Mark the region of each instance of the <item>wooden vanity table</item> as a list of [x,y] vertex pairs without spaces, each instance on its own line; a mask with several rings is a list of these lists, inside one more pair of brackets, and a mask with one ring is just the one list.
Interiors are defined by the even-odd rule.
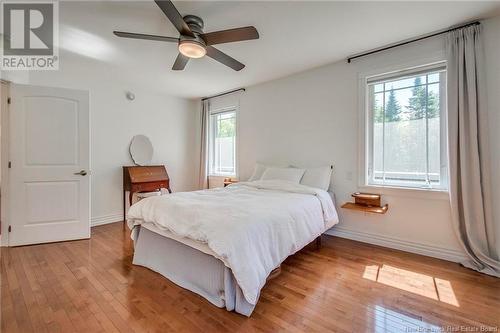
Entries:
[[129,191],[129,204],[132,205],[132,198],[134,193],[143,192],[149,192],[158,191],[163,188],[167,189],[171,193],[169,182],[169,177],[166,169],[164,165],[158,165],[154,166],[123,166],[123,182],[124,204],[124,222],[126,219],[126,201],[127,199],[126,192]]

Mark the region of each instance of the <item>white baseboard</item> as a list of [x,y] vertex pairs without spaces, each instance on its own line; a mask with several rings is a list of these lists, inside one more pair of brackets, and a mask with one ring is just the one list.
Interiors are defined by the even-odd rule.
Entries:
[[438,246],[410,241],[376,234],[350,230],[337,226],[335,226],[326,232],[327,234],[344,238],[381,246],[413,253],[450,261],[455,262],[462,262],[466,260],[465,254],[459,250],[444,248]]
[[91,220],[91,227],[112,223],[119,222],[123,221],[123,213],[120,213],[116,214],[112,214],[96,217],[92,217]]

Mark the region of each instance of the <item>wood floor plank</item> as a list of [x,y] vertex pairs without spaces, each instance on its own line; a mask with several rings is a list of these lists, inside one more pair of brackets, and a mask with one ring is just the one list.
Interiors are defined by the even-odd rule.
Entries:
[[1,305],[1,317],[4,318],[5,317],[11,320],[1,320],[1,327],[0,325],[1,332],[20,332],[20,328],[19,328],[15,319],[14,305],[12,299],[10,291],[10,287],[7,277],[7,271],[5,266],[7,262],[2,260],[1,267],[1,273],[2,279],[1,288],[1,299],[0,297]]
[[498,331],[500,324],[500,280],[469,270],[454,263],[329,236],[323,236],[323,246],[319,251],[309,246],[283,262],[281,275],[268,282],[262,291],[259,303],[250,318],[217,308],[198,295],[179,287],[159,274],[132,264],[133,246],[129,232],[120,222],[92,228],[92,239],[87,240],[2,249],[0,270],[1,332],[267,332],[394,332],[443,331],[463,328]]

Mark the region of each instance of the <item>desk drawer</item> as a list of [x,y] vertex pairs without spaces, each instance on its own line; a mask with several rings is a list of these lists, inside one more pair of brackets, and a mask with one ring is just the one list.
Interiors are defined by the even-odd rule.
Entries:
[[162,181],[158,182],[152,182],[137,184],[132,184],[131,189],[132,192],[142,192],[159,190],[161,188],[169,188],[168,182],[166,181]]

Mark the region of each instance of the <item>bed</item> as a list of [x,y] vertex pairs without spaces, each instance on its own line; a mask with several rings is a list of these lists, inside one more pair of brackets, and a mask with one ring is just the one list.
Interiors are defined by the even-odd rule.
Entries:
[[233,184],[225,188],[188,192],[182,192],[144,199],[132,206],[128,214],[128,225],[132,231],[131,235],[135,245],[133,264],[143,266],[159,273],[178,285],[200,295],[216,306],[248,316],[253,312],[261,291],[270,273],[275,269],[289,256],[300,250],[338,222],[338,217],[331,193],[320,189],[282,180],[260,180]]

